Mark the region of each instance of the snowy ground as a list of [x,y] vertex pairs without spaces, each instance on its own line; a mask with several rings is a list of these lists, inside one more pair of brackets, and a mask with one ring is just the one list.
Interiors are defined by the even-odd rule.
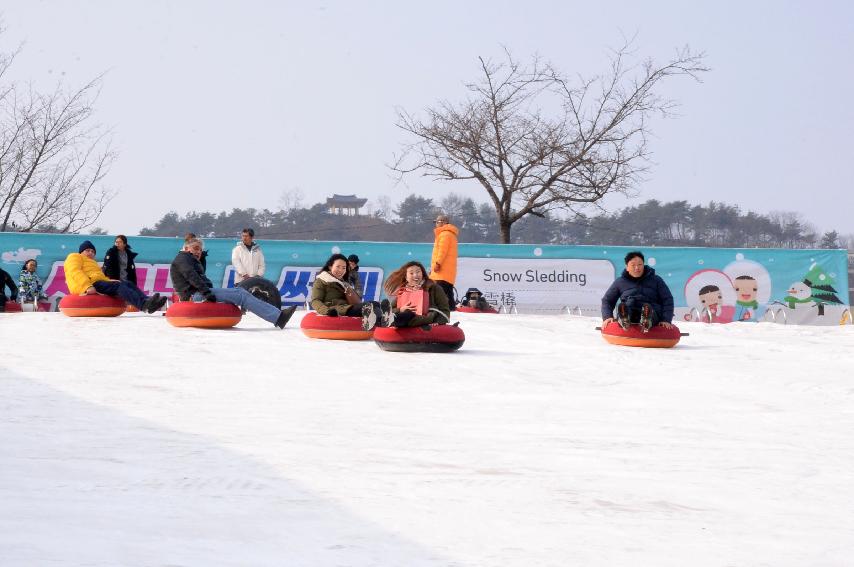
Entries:
[[113,319],[71,319],[55,313],[0,314],[0,563],[4,566],[539,566],[844,566],[854,562],[854,327],[796,327],[770,324],[682,325],[689,334],[675,350],[637,349],[607,345],[593,329],[598,321],[585,317],[458,314],[468,338],[462,350],[453,354],[387,354],[372,344],[309,340],[297,329],[301,312],[284,332],[249,315],[234,331],[173,329],[161,317],[135,314]]

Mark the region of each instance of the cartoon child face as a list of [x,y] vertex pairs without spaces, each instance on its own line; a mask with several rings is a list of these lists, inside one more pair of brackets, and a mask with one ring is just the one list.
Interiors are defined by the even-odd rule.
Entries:
[[701,305],[713,309],[722,303],[723,298],[722,293],[718,290],[714,290],[699,294],[699,300]]
[[746,302],[754,301],[757,296],[757,284],[755,279],[736,279],[734,283],[734,287],[739,301]]

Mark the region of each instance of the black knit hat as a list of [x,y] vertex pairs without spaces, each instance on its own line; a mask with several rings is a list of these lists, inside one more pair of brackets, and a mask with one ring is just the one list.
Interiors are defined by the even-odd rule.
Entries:
[[92,242],[88,240],[85,240],[79,247],[78,252],[81,253],[86,250],[89,249],[93,249],[91,250],[96,251],[96,249]]

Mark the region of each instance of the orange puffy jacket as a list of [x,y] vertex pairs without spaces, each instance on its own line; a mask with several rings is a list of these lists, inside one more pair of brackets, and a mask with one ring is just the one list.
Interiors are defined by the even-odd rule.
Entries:
[[[446,224],[439,227],[434,228],[435,239],[431,262],[431,269],[430,278],[434,280],[439,280],[447,282],[453,285],[456,278],[458,253],[457,246],[459,229],[451,224]],[[437,270],[437,264],[440,266]]]

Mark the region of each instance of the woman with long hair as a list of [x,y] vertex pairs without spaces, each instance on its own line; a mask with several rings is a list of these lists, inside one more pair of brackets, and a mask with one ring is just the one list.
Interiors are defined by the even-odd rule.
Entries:
[[319,315],[332,316],[353,316],[362,317],[364,330],[369,330],[375,327],[380,306],[371,302],[362,302],[358,293],[348,281],[349,269],[347,257],[341,254],[332,254],[315,278],[312,288],[310,305]]
[[415,327],[433,324],[445,324],[449,322],[450,310],[447,296],[438,284],[429,278],[425,268],[420,262],[410,261],[388,276],[384,285],[386,293],[390,299],[390,314],[386,315],[386,309],[383,309],[383,326],[406,327]]
[[134,260],[138,253],[132,251],[126,236],[120,233],[115,239],[114,244],[107,252],[104,258],[102,269],[105,275],[112,280],[129,282],[137,286],[137,275]]

